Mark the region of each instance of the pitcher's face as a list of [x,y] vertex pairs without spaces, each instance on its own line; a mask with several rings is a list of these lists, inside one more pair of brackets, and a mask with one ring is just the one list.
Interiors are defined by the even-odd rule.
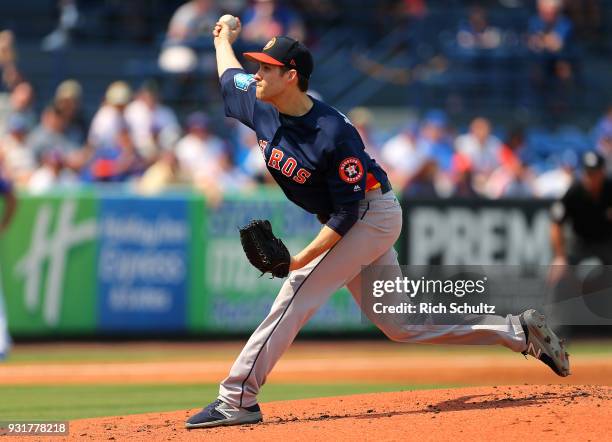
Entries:
[[290,83],[290,71],[285,71],[282,67],[264,63],[260,63],[259,69],[254,78],[256,81],[256,98],[267,103],[275,100],[273,99],[284,92]]

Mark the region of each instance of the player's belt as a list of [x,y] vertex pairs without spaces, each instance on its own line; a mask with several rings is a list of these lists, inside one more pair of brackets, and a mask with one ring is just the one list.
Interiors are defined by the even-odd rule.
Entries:
[[381,186],[380,182],[375,178],[373,174],[369,173],[367,174],[366,185],[366,192],[380,188]]

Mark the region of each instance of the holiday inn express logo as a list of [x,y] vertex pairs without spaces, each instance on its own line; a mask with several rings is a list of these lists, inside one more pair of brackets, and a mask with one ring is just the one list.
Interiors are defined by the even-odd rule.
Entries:
[[[19,259],[15,268],[17,277],[24,280],[24,301],[26,309],[32,314],[41,308],[44,322],[49,326],[55,326],[59,324],[68,254],[71,249],[94,239],[97,233],[96,219],[89,219],[75,222],[75,216],[77,209],[77,202],[73,200],[64,200],[57,211],[57,217],[54,230],[52,229],[53,211],[51,204],[44,204],[38,210],[34,219],[30,245],[24,256]],[[46,278],[43,279],[45,264],[47,268]]]

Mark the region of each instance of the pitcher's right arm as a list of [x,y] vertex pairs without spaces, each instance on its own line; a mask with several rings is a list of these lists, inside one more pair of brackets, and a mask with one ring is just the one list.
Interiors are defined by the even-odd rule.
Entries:
[[213,31],[214,41],[218,72],[220,78],[227,69],[235,68],[238,69],[244,69],[236,57],[232,47],[232,45],[238,37],[241,31],[241,22],[237,17],[238,25],[236,29],[232,30],[226,22],[217,22]]

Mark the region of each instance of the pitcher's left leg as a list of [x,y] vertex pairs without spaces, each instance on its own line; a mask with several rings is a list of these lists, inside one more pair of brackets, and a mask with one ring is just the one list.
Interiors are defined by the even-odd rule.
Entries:
[[[363,297],[372,297],[372,293],[362,293],[364,287],[371,287],[374,280],[392,281],[403,277],[397,258],[397,252],[391,247],[387,252],[369,266],[369,268],[346,285],[368,318],[392,340],[402,342],[437,344],[498,345],[502,345],[518,352],[524,351],[526,347],[524,333],[518,316],[472,315],[457,316],[456,324],[442,325],[430,324],[428,315],[407,314],[399,316],[398,314],[379,314],[374,312],[372,308],[372,301]],[[411,299],[403,294],[395,293],[389,293],[383,298],[386,305],[398,305],[402,302],[407,302]],[[367,277],[369,281],[362,280]]]
[[[529,354],[545,363],[558,375],[563,377],[570,374],[569,355],[565,352],[564,344],[546,323],[544,316],[534,310],[528,310],[519,315],[496,316],[492,315],[471,315],[457,316],[455,325],[434,325],[426,315],[413,315],[377,314],[373,311],[370,291],[365,292],[366,288],[372,287],[372,280],[393,280],[398,277],[402,277],[395,250],[391,248],[368,268],[346,285],[366,315],[393,341],[438,344],[501,345],[514,351]],[[389,302],[396,305],[411,298],[404,296],[400,299],[397,293],[384,296],[397,296]]]

